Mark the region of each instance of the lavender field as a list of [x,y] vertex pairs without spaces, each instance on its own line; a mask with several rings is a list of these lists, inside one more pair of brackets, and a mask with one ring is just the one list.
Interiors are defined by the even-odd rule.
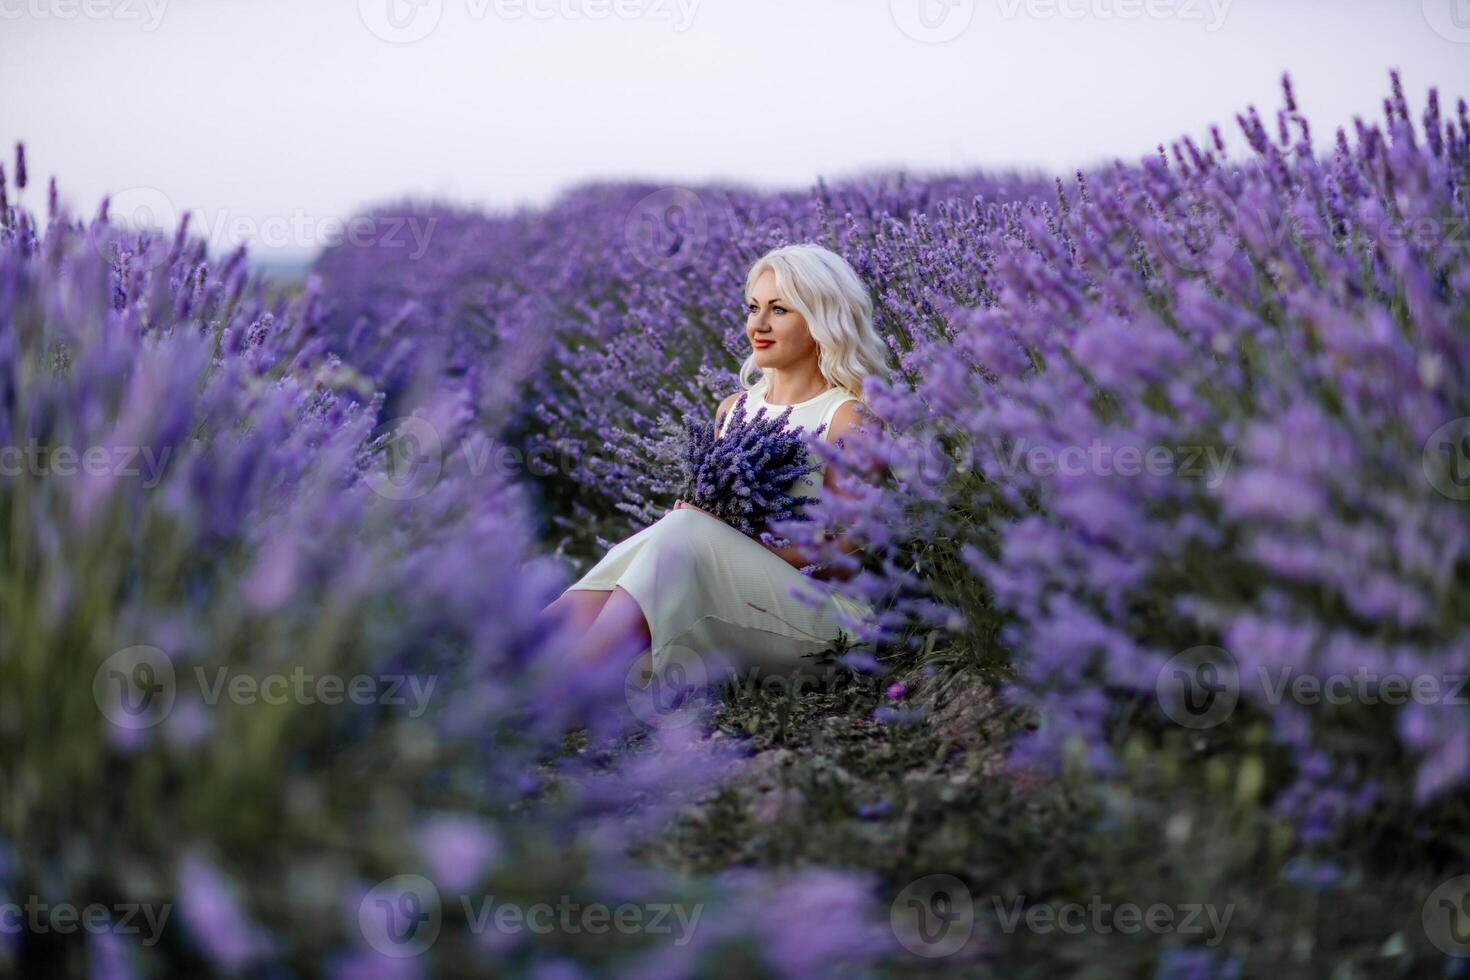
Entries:
[[[1320,133],[1284,78],[1280,106],[1236,117],[1251,153],[1163,133],[1156,153],[1069,175],[878,176],[777,193],[730,186],[584,183],[544,208],[499,213],[409,200],[360,216],[373,233],[322,251],[300,287],[262,277],[244,249],[221,259],[184,222],[148,233],[66,210],[19,150],[0,175],[0,909],[0,969],[18,976],[529,977],[1451,977],[1470,971],[1470,116],[1461,93],[1408,93],[1396,72],[1354,128]],[[864,393],[882,424],[842,453],[817,443],[851,492],[825,497],[793,538],[853,575],[837,587],[879,610],[832,680],[805,688],[740,679],[675,704],[641,700],[619,664],[594,672],[541,609],[607,550],[672,506],[684,419],[711,419],[748,349],[741,306],[745,270],[771,247],[816,241],[846,257],[867,285],[896,370]],[[30,917],[35,902],[97,910],[93,929]],[[864,547],[859,561],[825,541],[839,527]]]

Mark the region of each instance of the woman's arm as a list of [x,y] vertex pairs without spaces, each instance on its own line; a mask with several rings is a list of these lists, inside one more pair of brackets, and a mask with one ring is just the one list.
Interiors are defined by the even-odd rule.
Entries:
[[[830,443],[864,423],[858,401],[848,401],[838,407],[824,436]],[[815,557],[793,543],[780,549],[765,545],[771,552],[795,567],[802,568],[816,561]],[[839,487],[833,466],[828,465],[824,476],[823,491],[851,499],[852,495]],[[861,550],[845,533],[839,533],[835,540],[837,548],[844,554],[855,555]],[[847,570],[819,569],[814,577],[844,580],[852,575]]]
[[715,427],[717,434],[725,417],[734,404],[738,399],[740,392],[736,392],[726,397],[717,408],[715,416]]

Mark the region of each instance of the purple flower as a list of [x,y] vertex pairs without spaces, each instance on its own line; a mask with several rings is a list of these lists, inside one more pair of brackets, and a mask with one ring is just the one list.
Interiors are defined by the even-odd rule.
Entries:
[[1342,877],[1342,869],[1336,862],[1312,860],[1303,856],[1298,856],[1291,859],[1284,867],[1281,873],[1283,880],[1315,889],[1319,891],[1328,891],[1335,887]]
[[420,830],[420,848],[424,855],[434,882],[450,892],[465,892],[476,885],[500,854],[502,848],[498,838],[484,821],[466,816],[444,814],[431,817]]
[[838,663],[858,673],[870,675],[880,675],[884,670],[881,664],[872,653],[864,651],[848,651],[837,658]]
[[238,973],[273,951],[272,943],[263,931],[253,923],[241,905],[239,892],[235,884],[207,859],[194,851],[184,856],[180,866],[178,886],[181,917],[194,940],[209,960],[226,973]]
[[899,708],[886,705],[881,705],[875,709],[873,717],[884,724],[899,726],[911,726],[921,724],[925,718],[925,714],[921,709],[911,708]]
[[752,419],[745,416],[746,393],[742,393],[732,408],[717,439],[713,422],[689,422],[688,437],[683,456],[683,487],[680,497],[713,514],[749,536],[768,541],[764,530],[777,522],[801,520],[807,497],[791,493],[795,483],[821,465],[810,458],[800,428],[794,430],[784,427],[792,408],[769,418],[763,406]]
[[110,931],[88,932],[88,980],[137,980],[141,975],[131,958],[128,941],[118,934]]
[[1200,947],[1173,947],[1162,950],[1153,980],[1233,980],[1240,976],[1240,963],[1233,958],[1223,959],[1217,951]]

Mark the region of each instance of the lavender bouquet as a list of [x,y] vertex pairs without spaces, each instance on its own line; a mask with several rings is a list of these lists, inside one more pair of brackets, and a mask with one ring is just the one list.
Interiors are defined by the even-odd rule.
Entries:
[[[794,483],[821,465],[811,459],[802,438],[803,427],[786,428],[791,408],[771,417],[761,407],[752,418],[745,415],[746,394],[742,393],[731,409],[721,438],[715,438],[715,423],[690,422],[682,463],[683,487],[680,497],[711,513],[747,535],[760,540],[763,530],[776,520],[802,520],[808,498],[791,492]],[[821,434],[824,424],[814,431]]]

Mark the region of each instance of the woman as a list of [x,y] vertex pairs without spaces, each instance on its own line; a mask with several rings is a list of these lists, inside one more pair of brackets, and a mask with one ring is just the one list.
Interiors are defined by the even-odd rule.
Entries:
[[[809,583],[799,570],[813,560],[794,544],[776,549],[750,537],[697,506],[679,500],[666,516],[616,545],[546,610],[586,629],[587,657],[628,656],[645,650],[645,664],[660,673],[673,663],[696,664],[702,676],[712,677],[716,656],[724,669],[748,668],[788,675],[850,632],[837,621],[840,613],[860,621],[873,612],[867,605],[833,593],[815,608],[791,594],[792,586]],[[865,377],[887,374],[887,350],[872,328],[872,304],[860,279],[844,259],[819,245],[803,244],[781,247],[760,258],[745,280],[746,332],[753,349],[739,371],[749,417],[763,406],[768,416],[793,408],[787,425],[812,430],[825,423],[824,438],[832,442],[862,422],[859,410]],[[823,465],[791,490],[808,497],[835,488],[834,475]],[[722,434],[726,417],[740,394],[726,397],[716,411],[717,434]],[[838,546],[854,551],[844,538]]]

